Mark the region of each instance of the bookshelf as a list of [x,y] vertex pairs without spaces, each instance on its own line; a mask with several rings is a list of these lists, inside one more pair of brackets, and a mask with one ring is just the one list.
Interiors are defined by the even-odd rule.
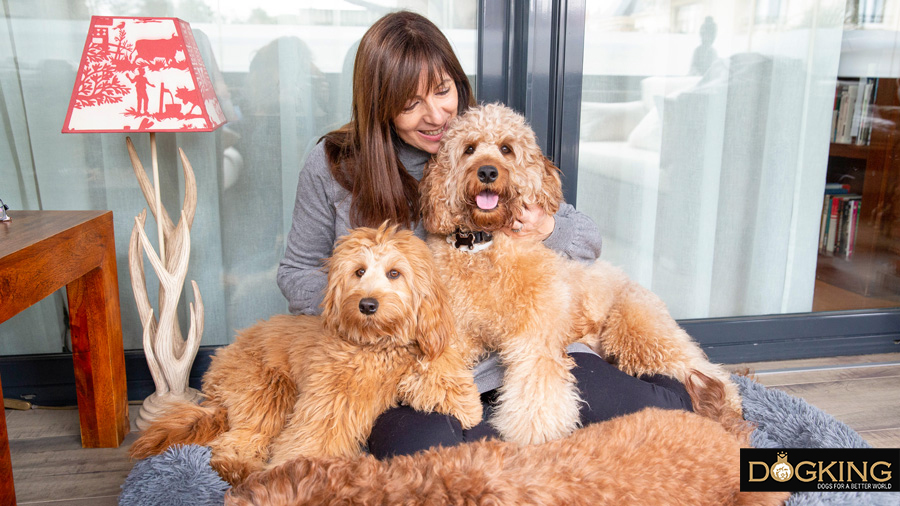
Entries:
[[[851,252],[836,247],[828,252],[826,239],[823,244],[822,238],[828,219],[824,215],[820,225],[820,247],[816,275],[817,280],[867,297],[896,299],[900,306],[900,134],[900,100],[898,96],[898,80],[894,78],[878,78],[870,81],[839,78],[835,101],[835,112],[850,97],[858,113],[855,126],[845,115],[843,125],[836,114],[832,126],[833,135],[830,147],[826,181],[826,193],[830,191],[843,195],[841,205],[848,200],[858,200],[857,209],[850,208],[849,220],[842,223],[844,227],[849,226],[852,233],[849,246]],[[870,98],[849,94],[846,85],[858,82],[857,94],[869,82],[873,82]],[[823,199],[823,214],[828,214],[829,198],[826,194]],[[842,129],[851,129],[842,137],[838,131]],[[839,215],[839,219],[847,219],[847,215]],[[830,223],[832,227],[836,224],[833,218]]]

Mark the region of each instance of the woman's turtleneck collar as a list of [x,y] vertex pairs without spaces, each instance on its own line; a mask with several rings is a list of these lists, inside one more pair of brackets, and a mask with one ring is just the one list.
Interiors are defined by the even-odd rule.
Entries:
[[424,166],[432,155],[426,152],[412,146],[397,138],[396,142],[398,158],[409,174],[417,180],[421,179],[424,173]]

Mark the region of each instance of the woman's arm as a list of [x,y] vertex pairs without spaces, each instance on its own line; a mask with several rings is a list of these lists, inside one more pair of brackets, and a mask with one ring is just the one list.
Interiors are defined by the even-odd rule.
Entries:
[[332,254],[335,237],[334,181],[330,173],[322,142],[311,152],[299,176],[291,229],[288,235],[284,257],[278,267],[277,284],[288,301],[290,312],[296,314],[319,314],[327,281],[327,275],[322,262]]
[[558,211],[554,216],[555,225],[550,235],[543,241],[546,246],[571,259],[587,262],[593,262],[600,257],[602,245],[602,239],[599,228],[590,217],[578,211],[572,206],[566,203],[562,203]]
[[562,203],[556,214],[552,216],[548,216],[539,205],[527,205],[514,222],[512,226],[502,230],[509,236],[517,240],[524,240],[543,241],[544,245],[571,259],[589,263],[598,259],[601,253],[602,239],[597,225],[587,216],[579,212],[571,205]]

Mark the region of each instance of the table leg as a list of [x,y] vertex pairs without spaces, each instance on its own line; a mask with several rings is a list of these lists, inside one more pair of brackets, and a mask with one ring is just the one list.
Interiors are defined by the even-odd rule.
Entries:
[[103,261],[99,267],[67,285],[77,396],[83,447],[118,447],[130,429],[129,423],[123,347],[114,244],[111,225],[105,239],[106,251]]
[[[9,446],[8,435],[4,410],[0,415],[0,506],[8,506],[16,504],[13,476]],[[0,398],[2,398],[2,383],[0,383]]]

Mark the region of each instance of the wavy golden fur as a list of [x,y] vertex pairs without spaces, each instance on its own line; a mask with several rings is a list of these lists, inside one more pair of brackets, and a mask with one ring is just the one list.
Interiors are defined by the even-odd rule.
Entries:
[[698,414],[652,408],[580,429],[567,438],[538,445],[521,446],[514,443],[486,440],[379,461],[370,456],[322,459],[299,459],[268,471],[252,475],[244,483],[228,492],[225,502],[228,506],[353,504],[358,505],[574,505],[693,505],[697,506],[754,505],[781,505],[789,493],[740,493],[740,448],[749,445],[749,425],[734,422],[742,417],[720,401],[724,394],[722,382],[699,375],[700,381],[688,383]]
[[[526,204],[538,204],[548,215],[557,212],[562,197],[559,170],[542,153],[525,118],[503,105],[491,104],[471,109],[456,120],[445,134],[439,153],[427,166],[420,186],[424,223],[440,274],[447,286],[460,337],[468,347],[464,353],[470,361],[485,350],[497,350],[506,370],[497,405],[491,421],[505,439],[521,443],[540,443],[568,435],[579,425],[579,398],[570,369],[574,364],[564,349],[580,339],[624,371],[632,375],[665,374],[684,382],[692,369],[724,382],[729,406],[740,413],[740,397],[726,370],[709,362],[700,347],[679,327],[658,297],[631,280],[621,270],[602,260],[588,265],[561,257],[541,244],[494,233],[491,246],[474,252],[451,245],[446,236],[457,230],[495,232],[509,226]],[[496,180],[483,182],[478,173],[481,167],[491,168]],[[483,202],[497,202],[491,209],[483,209]]]
[[481,421],[482,409],[471,372],[454,344],[457,335],[448,309],[446,289],[435,273],[432,256],[425,244],[408,231],[382,225],[379,229],[357,228],[340,241],[328,263],[328,283],[321,317],[279,315],[240,332],[234,343],[217,351],[203,379],[204,402],[199,406],[187,403],[174,406],[139,437],[130,450],[133,457],[142,458],[160,453],[173,444],[200,444],[212,447],[211,465],[230,483],[238,483],[249,473],[299,456],[326,457],[357,455],[378,414],[402,401],[421,411],[436,411],[456,416],[466,428]]

